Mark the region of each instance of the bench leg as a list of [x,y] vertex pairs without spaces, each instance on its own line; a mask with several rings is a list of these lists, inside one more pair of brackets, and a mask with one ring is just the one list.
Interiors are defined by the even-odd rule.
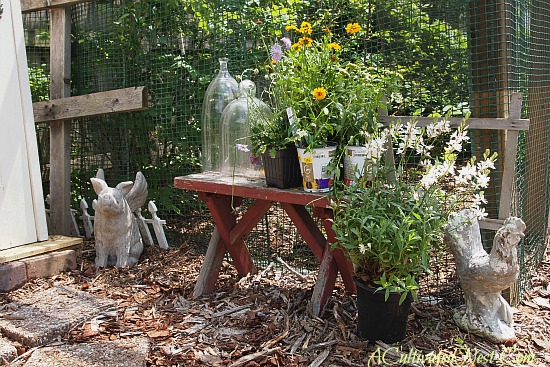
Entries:
[[[250,254],[246,245],[242,239],[237,239],[232,245],[231,240],[231,232],[236,224],[236,216],[232,211],[232,201],[230,196],[220,196],[208,195],[205,201],[208,207],[219,232],[220,240],[218,241],[225,251],[229,252],[239,276],[243,277],[256,270]],[[241,198],[235,198],[235,202],[240,202]]]
[[203,265],[202,266],[193,291],[193,298],[197,298],[213,292],[216,288],[217,281],[225,253],[225,247],[222,242],[218,228],[215,227],[211,237]]
[[331,295],[334,288],[338,271],[337,264],[333,257],[333,255],[328,246],[327,246],[324,251],[322,260],[320,266],[318,277],[312,295],[312,314],[318,317],[321,315],[328,300]]
[[[353,266],[350,259],[345,256],[342,250],[337,248],[331,251],[334,258],[345,286],[347,293],[356,293],[356,287],[355,283],[353,279]],[[332,228],[332,221],[328,219],[324,219],[323,222],[328,241],[328,248],[332,248],[332,244],[336,242],[335,234]]]

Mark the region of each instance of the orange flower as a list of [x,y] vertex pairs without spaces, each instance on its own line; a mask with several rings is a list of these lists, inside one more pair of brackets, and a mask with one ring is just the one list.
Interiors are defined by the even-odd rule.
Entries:
[[302,46],[300,43],[294,43],[293,45],[292,43],[291,50],[297,52],[301,50]]
[[329,35],[333,34],[332,33],[330,29],[329,30],[328,26],[325,27],[321,30],[325,32]]
[[314,89],[312,93],[313,95],[316,100],[322,100],[326,98],[327,92],[325,88],[323,87],[318,87]]
[[299,32],[303,34],[311,34],[312,32],[312,27],[310,23],[305,21],[303,22],[302,22],[300,27]]
[[313,46],[312,45],[313,41],[312,38],[308,37],[301,37],[299,40],[299,44],[303,45],[307,47]]
[[328,49],[331,50],[337,51],[341,51],[342,47],[339,44],[335,43],[329,43],[327,46]]
[[362,27],[357,23],[349,23],[346,27],[346,32],[352,34],[360,32],[362,29]]

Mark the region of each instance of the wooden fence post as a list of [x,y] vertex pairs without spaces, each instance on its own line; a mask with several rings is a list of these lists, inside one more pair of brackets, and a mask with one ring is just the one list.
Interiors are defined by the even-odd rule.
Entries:
[[[50,212],[51,234],[70,235],[70,184],[71,122],[62,120],[53,122],[50,126]],[[70,42],[71,29],[70,18],[70,7],[63,8],[53,8],[49,11],[51,15],[50,23],[50,99],[53,100],[70,96],[70,77],[71,73],[70,62],[71,47]]]

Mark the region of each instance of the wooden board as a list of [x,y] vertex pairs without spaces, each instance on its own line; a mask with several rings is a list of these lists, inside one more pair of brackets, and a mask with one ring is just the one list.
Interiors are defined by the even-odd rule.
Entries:
[[[50,228],[51,234],[64,235],[69,235],[71,223],[70,212],[70,180],[71,130],[70,121],[59,120],[50,124]],[[71,28],[70,19],[70,8],[55,8],[50,10],[50,100],[70,97],[70,80],[71,76],[70,61],[71,46],[70,41]]]
[[81,247],[83,242],[83,238],[76,238],[61,236],[51,236],[49,240],[41,242],[33,243],[5,250],[0,251],[0,264],[29,257],[51,252],[55,251],[69,249],[67,248]]
[[148,108],[148,93],[146,87],[140,86],[89,94],[33,103],[35,123],[43,123],[61,120],[88,117],[104,114],[123,112],[129,112],[143,110]]
[[88,2],[92,0],[21,0],[21,11],[24,13],[37,11],[44,10],[51,8],[60,7],[66,7],[80,3]]

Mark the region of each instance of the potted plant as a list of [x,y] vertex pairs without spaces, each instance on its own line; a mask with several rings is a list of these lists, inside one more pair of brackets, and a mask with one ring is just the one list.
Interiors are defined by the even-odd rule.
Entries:
[[302,186],[302,177],[297,152],[296,144],[297,136],[294,132],[293,128],[289,122],[286,111],[280,108],[276,101],[272,104],[274,112],[272,115],[260,115],[252,122],[250,142],[251,142],[251,150],[254,155],[262,158],[263,166],[267,185],[283,189]]
[[[332,174],[327,170],[337,147],[333,143],[341,141],[341,135],[345,128],[343,121],[349,101],[348,82],[355,78],[347,67],[351,62],[341,57],[346,48],[343,42],[336,42],[337,37],[326,26],[318,31],[319,36],[313,35],[313,26],[308,22],[302,22],[299,28],[294,25],[286,26],[289,37],[284,37],[270,48],[270,64],[268,78],[270,82],[269,91],[288,117],[293,138],[298,148],[304,187],[306,191],[327,191],[332,181]],[[354,23],[345,28],[349,40],[353,39],[362,29],[358,24]]]
[[348,185],[354,180],[362,177],[366,159],[370,159],[369,150],[366,145],[367,133],[372,133],[377,126],[379,110],[386,109],[385,96],[390,96],[398,90],[402,78],[400,72],[388,70],[379,66],[369,65],[362,62],[347,63],[347,71],[351,77],[346,80],[347,102],[341,121],[343,127],[341,137],[342,149],[339,161],[343,161],[344,182]]
[[[380,340],[391,343],[405,338],[407,314],[411,299],[417,299],[418,277],[429,272],[430,258],[441,242],[444,229],[451,215],[459,208],[471,207],[480,218],[485,213],[480,207],[485,201],[482,190],[487,186],[496,156],[486,152],[478,163],[474,157],[461,163],[457,155],[468,138],[465,124],[451,133],[448,122],[443,119],[421,129],[414,123],[383,128],[365,134],[367,146],[370,150],[369,174],[357,180],[350,186],[334,192],[332,202],[334,213],[333,228],[337,242],[333,245],[343,250],[353,263],[358,293],[358,331],[360,336],[371,341]],[[390,136],[394,143],[395,166],[389,167],[385,164],[386,144]],[[363,304],[366,299],[372,299],[372,303]]]

